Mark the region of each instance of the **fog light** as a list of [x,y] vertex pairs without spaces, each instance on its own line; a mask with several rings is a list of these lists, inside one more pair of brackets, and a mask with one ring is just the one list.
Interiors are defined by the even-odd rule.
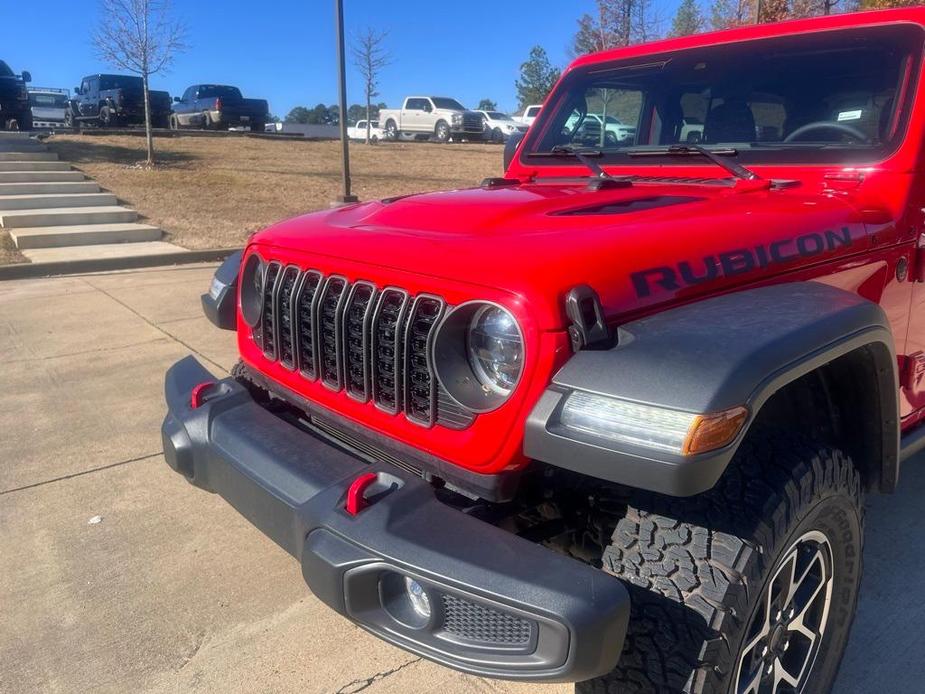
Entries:
[[405,582],[405,588],[407,592],[411,606],[415,613],[423,619],[429,620],[432,614],[432,610],[429,597],[421,584],[411,578],[406,576],[404,580]]

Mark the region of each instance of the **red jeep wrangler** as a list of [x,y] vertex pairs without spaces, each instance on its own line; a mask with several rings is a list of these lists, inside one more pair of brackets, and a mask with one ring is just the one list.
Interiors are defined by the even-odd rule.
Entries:
[[[194,484],[220,495],[301,563],[305,580],[318,598],[371,633],[423,657],[477,675],[535,681],[576,681],[585,692],[819,693],[832,687],[854,615],[861,574],[864,493],[895,489],[900,461],[925,446],[925,285],[923,280],[925,85],[922,78],[925,8],[822,18],[665,41],[580,58],[568,68],[525,138],[508,150],[506,174],[472,189],[401,197],[311,214],[265,229],[220,268],[202,304],[215,324],[236,331],[242,361],[230,378],[216,380],[190,357],[167,373],[164,443],[168,463]],[[619,139],[609,126],[614,121],[637,128],[631,139]]]

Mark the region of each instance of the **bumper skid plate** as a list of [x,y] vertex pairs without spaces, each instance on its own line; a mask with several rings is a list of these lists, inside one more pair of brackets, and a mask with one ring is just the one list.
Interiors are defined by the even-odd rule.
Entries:
[[[484,676],[535,681],[579,681],[603,674],[614,668],[622,648],[629,615],[629,597],[623,584],[613,577],[439,503],[430,484],[386,463],[372,465],[282,420],[256,403],[246,389],[232,379],[218,380],[193,409],[190,396],[195,386],[215,379],[191,356],[170,367],[164,384],[168,411],[162,430],[166,462],[196,486],[222,496],[245,517],[300,562],[306,583],[320,600],[380,638],[449,667]],[[345,508],[351,484],[365,474],[365,502],[355,516]]]

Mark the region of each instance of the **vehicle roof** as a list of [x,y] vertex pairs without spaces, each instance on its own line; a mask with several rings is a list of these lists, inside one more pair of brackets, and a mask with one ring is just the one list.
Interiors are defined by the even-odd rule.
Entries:
[[636,45],[607,50],[580,57],[569,66],[569,70],[579,67],[609,61],[686,49],[752,40],[832,30],[903,23],[925,25],[925,7],[906,8],[847,13],[766,24],[753,25]]
[[117,78],[122,79],[126,78],[137,79],[143,79],[137,75],[126,74],[108,73],[94,73],[89,75],[84,76],[82,79],[99,78]]

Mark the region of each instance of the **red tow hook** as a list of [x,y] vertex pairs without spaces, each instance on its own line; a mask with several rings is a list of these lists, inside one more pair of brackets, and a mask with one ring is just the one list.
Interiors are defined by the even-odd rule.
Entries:
[[205,398],[207,394],[207,390],[211,387],[215,385],[215,381],[207,381],[197,385],[192,389],[190,403],[192,409],[197,409],[205,402]]
[[362,474],[353,481],[348,489],[345,509],[350,515],[355,516],[370,505],[365,496],[367,489],[378,480],[378,474],[370,472]]

